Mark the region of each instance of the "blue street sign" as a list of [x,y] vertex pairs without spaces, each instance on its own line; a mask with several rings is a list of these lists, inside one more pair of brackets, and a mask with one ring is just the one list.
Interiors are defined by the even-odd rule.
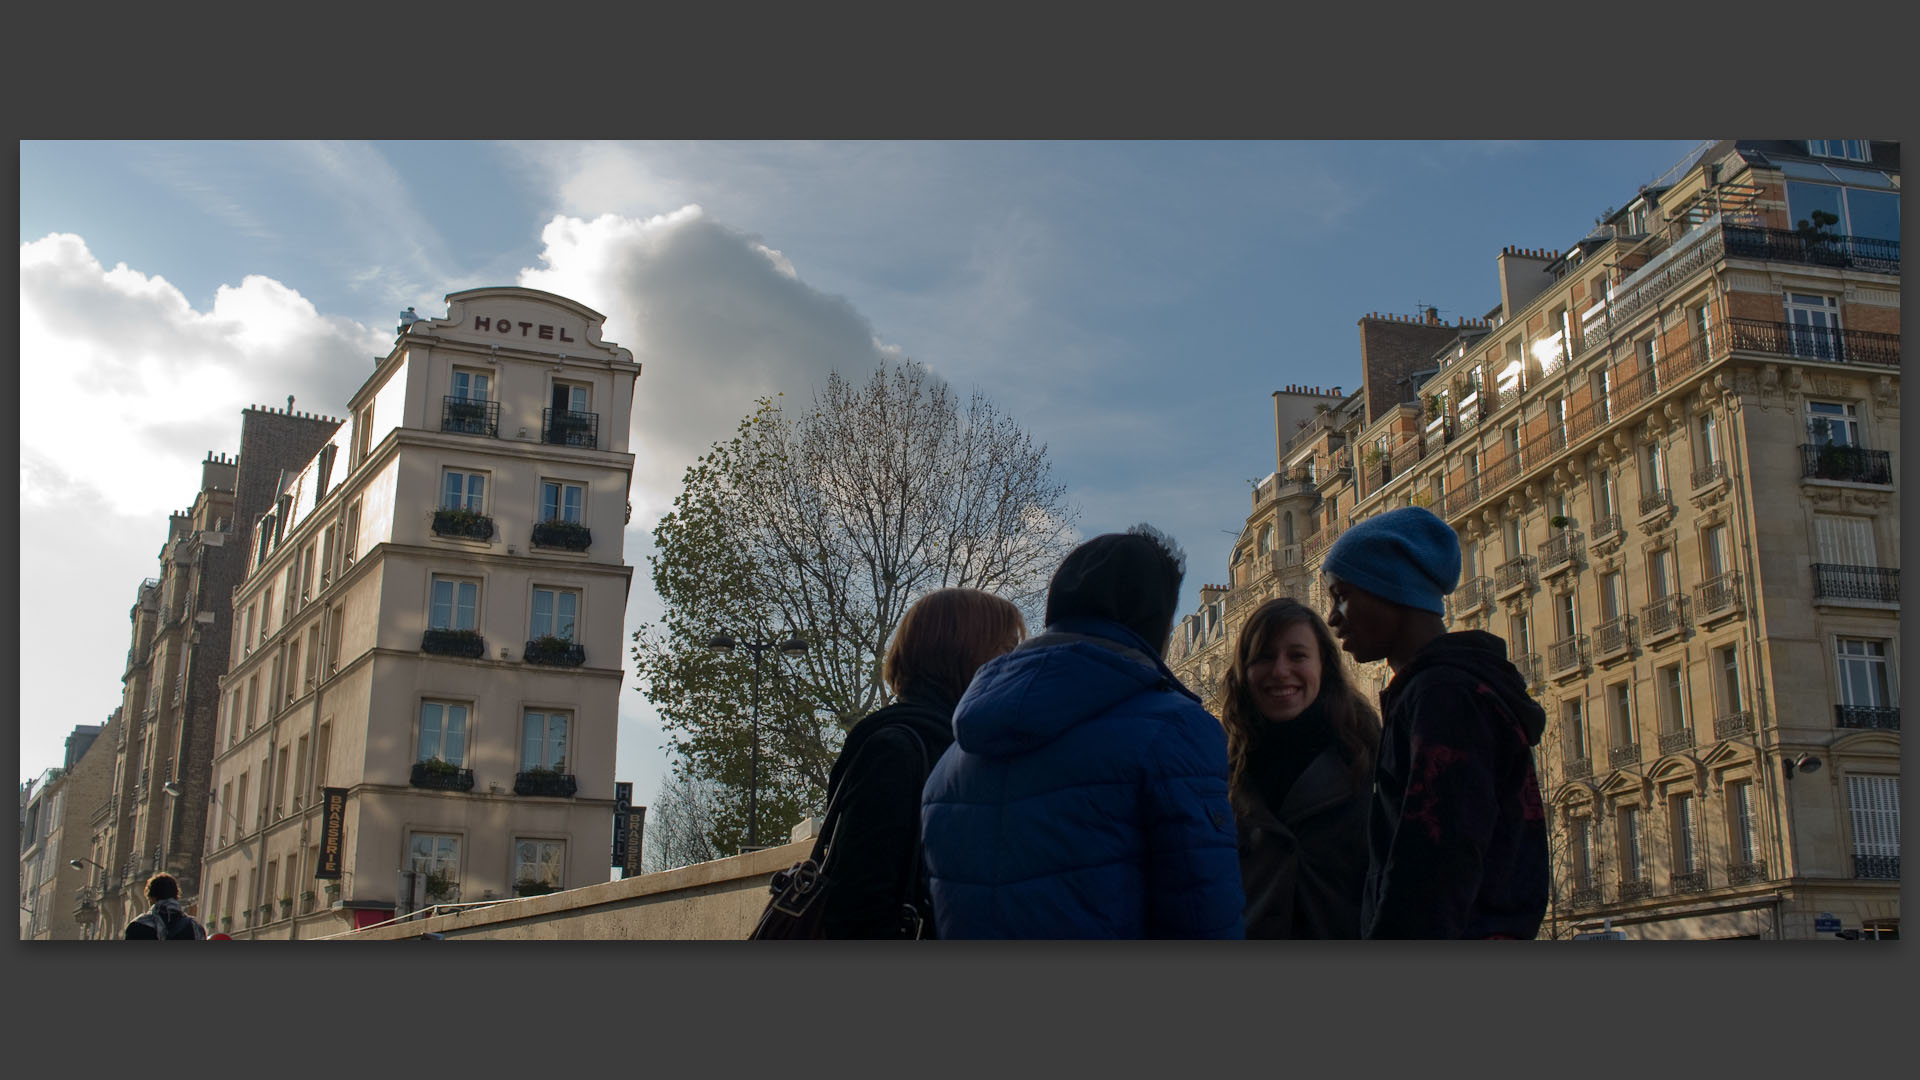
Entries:
[[1816,933],[1836,932],[1842,929],[1841,919],[1826,913],[1822,913],[1815,918],[1814,928]]

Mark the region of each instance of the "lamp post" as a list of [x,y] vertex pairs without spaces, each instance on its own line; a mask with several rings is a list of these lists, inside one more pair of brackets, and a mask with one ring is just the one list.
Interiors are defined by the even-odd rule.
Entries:
[[732,652],[736,647],[750,650],[754,659],[751,704],[749,815],[747,849],[757,849],[757,784],[759,765],[758,717],[758,698],[763,654],[776,648],[781,656],[800,656],[808,650],[808,643],[797,635],[790,635],[784,642],[774,639],[738,640],[722,632],[710,638],[707,644],[710,649],[719,652]]

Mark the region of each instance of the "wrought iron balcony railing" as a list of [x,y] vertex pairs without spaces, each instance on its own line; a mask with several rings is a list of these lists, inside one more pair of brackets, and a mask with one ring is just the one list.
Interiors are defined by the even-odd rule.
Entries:
[[1900,876],[1900,856],[1854,854],[1853,858],[1854,868],[1853,878],[1884,879],[1898,880]]
[[423,633],[421,651],[437,654],[459,656],[478,659],[485,655],[486,649],[484,638],[478,631],[461,629],[429,629]]
[[1614,746],[1609,749],[1608,756],[1609,768],[1617,769],[1639,763],[1641,756],[1640,744],[1632,742]]
[[1651,643],[1684,631],[1686,627],[1684,612],[1684,594],[1672,593],[1642,607],[1643,641]]
[[443,399],[442,431],[487,436],[497,436],[500,402],[448,396]]
[[1577,886],[1570,891],[1570,901],[1573,907],[1579,908],[1600,906],[1604,902],[1602,891],[1599,886]]
[[1713,727],[1714,737],[1718,740],[1730,738],[1745,734],[1750,734],[1753,730],[1752,714],[1748,709],[1716,716]]
[[1644,517],[1669,508],[1673,505],[1671,493],[1667,488],[1660,488],[1642,494],[1639,501],[1639,513]]
[[526,663],[543,665],[575,667],[583,665],[585,656],[583,645],[569,640],[550,637],[526,641],[523,656]]
[[1684,873],[1674,873],[1670,879],[1670,893],[1681,894],[1705,891],[1708,887],[1708,873],[1703,869]]
[[1542,546],[1539,557],[1539,566],[1543,573],[1573,564],[1583,553],[1583,534],[1577,531],[1561,530],[1554,535]]
[[1636,643],[1636,618],[1631,615],[1623,615],[1600,624],[1594,632],[1595,644],[1594,654],[1596,660],[1606,659],[1628,652]]
[[1812,565],[1815,599],[1820,600],[1856,600],[1886,603],[1899,603],[1899,568],[1816,563]]
[[1894,707],[1835,705],[1835,727],[1857,729],[1900,730],[1900,708]]
[[578,551],[589,550],[592,538],[590,528],[580,523],[555,520],[535,524],[532,529],[531,542],[533,546]]
[[1558,675],[1582,668],[1586,665],[1589,655],[1589,637],[1583,633],[1551,643],[1549,647],[1548,658],[1548,670],[1550,675]]
[[1563,761],[1561,771],[1563,781],[1569,781],[1590,778],[1593,772],[1591,758],[1583,756],[1578,758],[1570,759]]
[[578,791],[575,775],[545,770],[530,770],[516,773],[514,791],[517,796],[572,797]]
[[1891,484],[1890,452],[1859,447],[1828,444],[1802,444],[1801,451],[1803,468],[1802,477],[1807,478],[1878,484]]
[[1591,538],[1594,543],[1599,544],[1620,534],[1622,527],[1621,517],[1617,514],[1610,514],[1596,520],[1592,523]]
[[415,762],[411,767],[410,784],[416,787],[443,790],[470,791],[475,784],[473,770],[435,760]]
[[1649,878],[1635,881],[1622,881],[1618,887],[1618,899],[1623,902],[1645,899],[1652,895],[1652,883]]
[[1493,576],[1495,594],[1502,597],[1513,591],[1523,588],[1534,589],[1538,587],[1538,579],[1535,571],[1536,563],[1535,557],[1530,555],[1522,555],[1502,563],[1497,567]]
[[1664,755],[1677,752],[1691,748],[1695,744],[1694,733],[1689,726],[1661,732],[1658,737],[1659,752]]
[[1724,614],[1734,614],[1743,610],[1740,588],[1740,575],[1736,572],[1729,572],[1710,579],[1694,588],[1694,605],[1699,618],[1708,619]]
[[1512,661],[1522,676],[1529,688],[1537,688],[1545,683],[1544,661],[1540,654],[1532,653],[1520,657]]
[[432,523],[433,532],[437,535],[489,541],[494,533],[494,523],[492,518],[474,511],[455,508],[441,508],[434,511]]
[[1899,241],[1847,235],[1812,234],[1795,231],[1726,225],[1722,227],[1726,256],[1849,268],[1896,274],[1900,272],[1901,246]]
[[577,447],[596,448],[598,443],[598,414],[593,412],[548,409],[543,410],[543,442]]
[[1729,885],[1744,885],[1767,880],[1767,864],[1763,861],[1732,863],[1728,868]]
[[1691,471],[1691,481],[1693,489],[1697,491],[1725,478],[1727,474],[1725,463],[1715,459],[1695,468]]
[[1456,590],[1452,598],[1453,613],[1456,618],[1474,611],[1490,603],[1493,597],[1492,578],[1485,576],[1468,578]]
[[1727,319],[1726,324],[1730,347],[1735,350],[1826,362],[1891,367],[1900,367],[1900,335],[1746,319]]

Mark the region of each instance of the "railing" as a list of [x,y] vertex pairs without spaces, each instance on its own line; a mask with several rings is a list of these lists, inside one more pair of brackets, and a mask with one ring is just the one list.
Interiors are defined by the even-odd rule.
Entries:
[[410,785],[417,787],[442,790],[471,791],[475,783],[473,770],[462,768],[436,761],[417,761],[411,766]]
[[1745,885],[1767,880],[1767,864],[1763,861],[1741,863],[1733,863],[1728,866],[1729,885]]
[[494,533],[494,523],[492,518],[476,512],[457,508],[443,508],[434,510],[431,528],[436,535],[485,540],[490,540]]
[[1671,507],[1673,503],[1670,490],[1663,488],[1659,488],[1641,495],[1638,506],[1640,513],[1643,517]]
[[1641,618],[1644,628],[1644,640],[1649,643],[1683,631],[1685,627],[1683,595],[1675,592],[1642,607]]
[[1900,711],[1898,707],[1835,705],[1835,726],[1841,728],[1891,730],[1900,731]]
[[534,524],[531,535],[531,544],[535,546],[585,552],[590,546],[592,537],[590,528],[580,523],[555,520]]
[[1658,737],[1659,752],[1664,755],[1677,752],[1691,748],[1695,743],[1693,730],[1689,727],[1683,727],[1678,729],[1661,732]]
[[1873,272],[1900,273],[1901,241],[1839,234],[1825,234],[1727,225],[1721,228],[1728,257],[1750,258],[1867,270]]
[[1708,875],[1704,869],[1689,872],[1672,874],[1670,878],[1670,894],[1681,894],[1705,891],[1708,887]]
[[1477,478],[1485,492],[1490,494],[1519,477],[1522,467],[1522,459],[1518,454],[1509,453],[1483,469]]
[[1693,469],[1691,473],[1691,480],[1693,489],[1698,490],[1725,478],[1727,474],[1724,461],[1714,460]]
[[578,790],[575,775],[536,770],[519,772],[515,778],[514,789],[516,796],[573,797]]
[[1708,618],[1725,612],[1731,614],[1743,609],[1740,587],[1740,575],[1736,572],[1728,572],[1708,580],[1696,586],[1694,592],[1695,607],[1701,618]]
[[1444,499],[1442,516],[1448,518],[1458,517],[1480,499],[1480,486],[1478,476],[1466,478],[1461,485],[1447,492]]
[[526,663],[535,664],[573,667],[582,666],[585,658],[584,649],[581,644],[562,639],[538,639],[526,641],[523,656]]
[[1854,868],[1853,878],[1898,880],[1900,876],[1900,856],[1872,855],[1855,854],[1853,858]]
[[1544,663],[1540,654],[1530,653],[1512,661],[1528,687],[1538,687],[1545,682]]
[[1899,603],[1899,568],[1815,563],[1811,567],[1814,579],[1815,599],[1861,600],[1874,602]]
[[1801,477],[1862,483],[1891,484],[1890,452],[1852,446],[1801,444],[1803,470]]
[[1716,716],[1713,726],[1715,740],[1721,740],[1752,733],[1753,729],[1752,712],[1745,710]]
[[543,410],[543,425],[542,442],[588,448],[597,448],[598,413],[548,409]]
[[1548,659],[1548,670],[1551,675],[1556,675],[1585,666],[1589,652],[1589,636],[1584,634],[1580,634],[1554,642],[1549,646]]
[[1582,552],[1583,534],[1576,531],[1563,530],[1552,537],[1542,546],[1539,558],[1539,565],[1542,571],[1550,571],[1561,566],[1572,563]]
[[1612,418],[1607,399],[1599,398],[1571,414],[1567,417],[1567,436],[1570,441],[1576,441],[1611,422]]
[[1652,895],[1652,883],[1649,878],[1635,881],[1622,881],[1618,887],[1618,898],[1620,902],[1624,902],[1645,899]]
[[1570,902],[1575,908],[1600,906],[1604,902],[1602,891],[1598,886],[1574,887],[1570,893]]
[[1457,617],[1473,611],[1491,602],[1492,596],[1491,588],[1492,578],[1480,576],[1469,579],[1461,584],[1454,594],[1453,601],[1454,615]]
[[1530,555],[1522,555],[1502,563],[1496,568],[1494,576],[1494,589],[1496,596],[1503,596],[1510,592],[1519,588],[1537,588],[1536,559]]
[[1341,526],[1326,526],[1306,538],[1303,542],[1303,547],[1309,558],[1316,557],[1332,544],[1345,529]]
[[1626,652],[1636,644],[1636,618],[1628,613],[1602,623],[1595,629],[1595,659],[1604,659]]
[[1746,319],[1727,319],[1726,324],[1731,349],[1826,362],[1892,367],[1899,367],[1900,335]]
[[497,437],[500,403],[496,401],[486,401],[450,396],[443,398],[442,431]]
[[1622,527],[1621,517],[1617,513],[1607,515],[1595,521],[1592,526],[1592,534],[1591,538],[1596,545],[1621,533]]
[[1589,778],[1593,773],[1591,759],[1583,756],[1579,758],[1567,760],[1562,763],[1561,772],[1563,782]]
[[483,636],[475,630],[447,629],[429,629],[424,632],[421,645],[422,652],[446,655],[460,656],[478,659],[486,654],[486,646]]
[[1413,468],[1419,461],[1424,453],[1421,439],[1416,436],[1394,449],[1390,459],[1392,470],[1395,474],[1402,474]]
[[1609,768],[1616,769],[1636,764],[1641,760],[1641,748],[1637,741],[1611,747],[1608,753]]

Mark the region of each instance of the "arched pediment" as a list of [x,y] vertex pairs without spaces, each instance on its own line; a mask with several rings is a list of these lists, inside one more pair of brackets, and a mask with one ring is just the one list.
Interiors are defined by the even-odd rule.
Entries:
[[1898,736],[1888,731],[1877,729],[1850,730],[1847,734],[1838,737],[1831,743],[1831,749],[1834,753],[1886,755],[1898,757],[1902,749]]

